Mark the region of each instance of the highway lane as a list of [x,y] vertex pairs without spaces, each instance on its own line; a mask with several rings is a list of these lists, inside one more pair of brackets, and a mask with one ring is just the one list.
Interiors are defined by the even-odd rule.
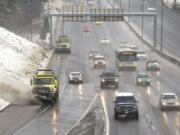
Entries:
[[[89,49],[93,47],[91,45],[92,43],[87,34],[82,34],[82,28],[83,24],[77,23],[71,24],[73,23],[65,23],[65,34],[69,35],[72,41],[72,55],[64,54],[60,55],[60,60],[58,56],[56,61],[55,59],[52,63],[54,66],[54,71],[61,76],[60,79],[60,85],[61,83],[60,91],[64,91],[63,96],[59,100],[59,104],[55,106],[50,110],[41,116],[34,119],[29,123],[15,133],[17,135],[39,134],[47,135],[52,134],[65,134],[82,115],[87,108],[91,101],[95,95],[96,91],[95,81],[90,64],[91,64],[88,59]],[[81,85],[68,84],[67,77],[69,71],[82,71],[85,77],[84,83]]]
[[[113,109],[113,105],[112,101],[114,100],[115,90],[103,90],[104,97],[105,97],[109,115],[110,123],[110,134],[118,135],[123,134],[129,135],[130,134],[135,134],[140,135],[146,134],[169,135],[178,135],[180,131],[179,122],[180,118],[179,111],[167,111],[161,112],[158,105],[158,101],[160,96],[162,92],[175,92],[180,96],[179,90],[179,86],[180,72],[178,67],[167,61],[163,59],[153,52],[142,43],[130,30],[125,24],[121,23],[106,23],[102,27],[94,26],[94,33],[95,37],[99,40],[103,37],[108,36],[112,43],[111,45],[107,46],[99,46],[101,53],[105,54],[105,57],[108,58],[110,65],[114,65],[114,59],[113,55],[114,49],[118,47],[119,43],[123,41],[128,41],[132,44],[134,44],[146,51],[148,55],[148,59],[156,59],[160,61],[162,66],[160,73],[155,72],[150,72],[152,81],[151,86],[147,88],[136,86],[135,79],[136,75],[136,71],[124,72],[120,72],[120,87],[117,91],[128,91],[133,92],[140,101],[139,105],[140,113],[140,117],[139,121],[129,120],[131,121],[120,121],[114,120]],[[139,64],[138,70],[145,70],[145,61],[140,61]]]
[[[175,57],[179,58],[180,54],[179,55],[180,48],[179,43],[180,35],[179,31],[180,25],[180,9],[174,10],[167,8],[164,4],[164,20],[163,39],[163,50]],[[161,31],[160,33],[161,27],[161,0],[145,0],[144,3],[144,11],[147,11],[147,8],[156,8],[157,10],[158,19],[157,24],[157,44],[160,45],[160,41]],[[147,18],[149,17],[144,17],[144,35],[145,39],[153,39],[153,31],[152,31],[153,19]],[[133,12],[137,11],[142,12],[142,1],[134,0],[136,1],[130,1],[131,4],[130,11]],[[131,17],[131,22],[135,24],[138,28],[140,33],[141,33],[142,21],[142,17]],[[122,8],[126,11],[128,11],[128,1],[122,0]],[[119,5],[119,1],[121,0],[116,0],[116,4]],[[160,46],[157,47],[160,48]]]
[[[162,70],[158,73],[151,73],[152,81],[152,85],[150,88],[146,88],[140,87],[135,85],[136,70],[135,72],[129,71],[131,72],[120,72],[121,79],[120,80],[120,87],[118,91],[129,91],[134,92],[136,96],[140,99],[140,118],[139,122],[133,121],[128,121],[124,122],[114,120],[113,111],[113,105],[112,101],[114,98],[114,91],[110,90],[104,90],[105,97],[107,102],[107,108],[108,108],[111,125],[111,134],[147,134],[152,132],[155,134],[162,135],[160,134],[174,135],[179,133],[179,128],[178,124],[179,118],[179,112],[175,111],[171,112],[161,112],[158,107],[158,100],[162,92],[172,92],[170,91],[176,92],[179,96],[179,90],[178,92],[179,86],[178,81],[180,72],[178,67],[161,58],[154,53],[139,41],[139,39],[132,34],[127,26],[123,24],[113,24],[115,25],[106,24],[102,30],[96,29],[100,38],[104,35],[105,31],[112,36],[109,37],[111,41],[117,43],[111,44],[112,50],[118,47],[119,41],[127,41],[140,47],[147,51],[148,55],[148,58],[157,59],[161,62],[162,66]],[[139,64],[139,70],[145,69],[145,61],[141,61]],[[111,62],[113,64],[115,59],[112,57]],[[110,54],[105,56],[108,57],[112,56],[114,54]],[[103,51],[107,52],[106,48],[101,47],[99,48],[104,48]]]

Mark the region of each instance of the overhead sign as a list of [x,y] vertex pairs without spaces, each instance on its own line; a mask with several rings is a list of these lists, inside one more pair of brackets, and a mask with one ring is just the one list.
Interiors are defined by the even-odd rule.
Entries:
[[90,21],[123,21],[124,17],[123,16],[123,9],[91,9],[91,14],[90,18],[91,17]]

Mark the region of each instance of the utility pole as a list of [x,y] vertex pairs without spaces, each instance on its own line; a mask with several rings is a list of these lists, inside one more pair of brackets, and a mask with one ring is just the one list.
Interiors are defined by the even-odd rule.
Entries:
[[164,5],[163,0],[161,0],[161,6],[162,4],[161,11],[161,39],[160,50],[162,53],[163,49],[163,31],[164,19],[163,21],[164,17]]
[[32,37],[33,33],[32,35],[33,31],[33,4],[32,0],[30,1],[31,3],[31,19],[30,32],[30,38],[32,42]]
[[121,9],[122,5],[122,0],[120,0],[119,2],[119,6]]
[[[129,0],[128,4],[129,2],[129,9],[128,7],[129,13],[131,12],[130,7],[131,9],[131,5],[130,0]],[[130,16],[129,14],[128,21],[130,24]]]

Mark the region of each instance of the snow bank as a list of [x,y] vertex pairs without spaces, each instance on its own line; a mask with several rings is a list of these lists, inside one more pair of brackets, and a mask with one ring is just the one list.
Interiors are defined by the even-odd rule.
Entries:
[[180,0],[164,0],[164,4],[169,8],[171,9],[176,8],[180,8]]
[[4,110],[4,109],[10,105],[11,104],[7,101],[5,101],[5,100],[0,98],[0,112]]
[[44,68],[46,67],[52,52],[45,49],[36,44],[29,41],[8,31],[5,29],[0,27],[0,97],[5,99],[9,101],[14,101],[18,99],[29,97],[29,94],[31,90],[30,81],[33,72],[38,68]]
[[164,0],[164,4],[169,8],[172,9],[174,5],[174,1],[176,0]]

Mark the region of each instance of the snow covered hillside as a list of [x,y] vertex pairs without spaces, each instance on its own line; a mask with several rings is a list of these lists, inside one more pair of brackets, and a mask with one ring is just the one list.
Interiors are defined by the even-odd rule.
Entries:
[[46,67],[52,52],[45,49],[36,44],[31,42],[16,35],[12,33],[1,27],[0,28],[0,98],[3,98],[11,102],[14,101],[12,102],[22,99],[26,99],[26,97],[30,97],[31,90],[30,81],[33,72],[38,68],[44,68]]

